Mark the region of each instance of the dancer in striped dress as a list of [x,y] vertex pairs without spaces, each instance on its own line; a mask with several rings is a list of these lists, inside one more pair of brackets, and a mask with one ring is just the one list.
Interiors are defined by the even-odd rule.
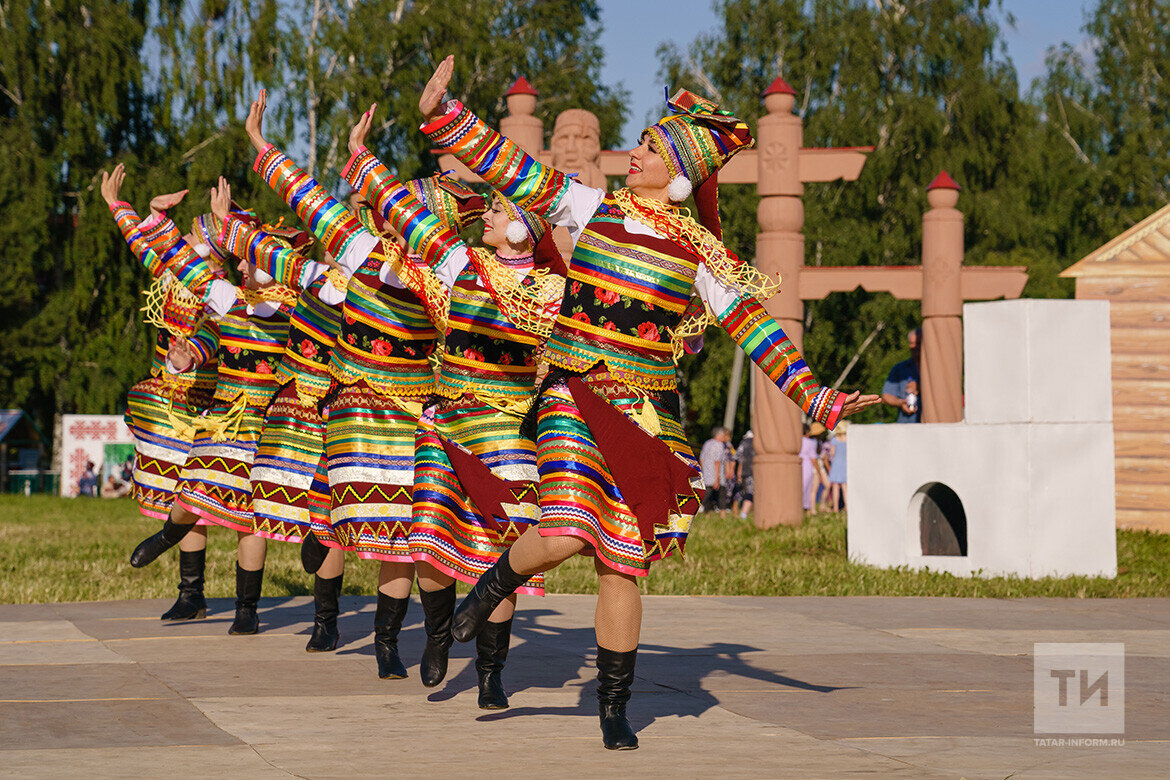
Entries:
[[[648,128],[631,154],[627,186],[612,193],[590,188],[539,162],[491,129],[457,101],[442,101],[453,70],[453,56],[442,61],[420,99],[425,131],[439,148],[451,153],[515,203],[569,228],[575,244],[560,312],[543,352],[551,367],[534,404],[540,483],[541,524],[523,535],[475,585],[456,613],[454,635],[463,642],[478,634],[500,602],[537,572],[546,571],[581,551],[593,555],[600,581],[596,614],[599,715],[605,748],[636,749],[638,741],[626,717],[641,622],[641,602],[637,581],[657,558],[683,550],[690,521],[697,508],[696,465],[679,420],[675,360],[687,337],[699,335],[708,318],[718,323],[805,413],[829,427],[844,417],[878,401],[877,396],[845,395],[817,383],[802,356],[758,300],[773,285],[725,249],[719,237],[716,170],[753,141],[746,125],[703,98],[682,91],[669,102],[675,114]],[[693,192],[701,224],[677,209]],[[702,305],[689,304],[695,294]]]
[[[536,494],[536,453],[533,443],[520,435],[520,422],[535,389],[537,347],[550,328],[563,288],[563,265],[552,243],[550,227],[541,217],[523,212],[497,194],[484,217],[484,242],[495,251],[470,249],[364,147],[374,111],[372,106],[356,125],[350,139],[351,158],[343,176],[407,239],[409,246],[419,252],[449,292],[437,300],[423,294],[447,325],[437,373],[436,397],[423,412],[416,435],[413,510],[410,544],[426,609],[427,644],[422,661],[423,684],[437,685],[446,673],[455,595],[454,579],[474,583],[539,515]],[[499,605],[478,640],[476,665],[479,681],[479,707],[501,710],[509,705],[500,677],[508,650],[515,596]],[[543,580],[537,575],[519,590],[543,595]],[[535,258],[533,247],[539,243],[543,252]]]
[[[186,290],[169,270],[162,267],[162,258],[149,247],[137,228],[141,221],[131,205],[117,198],[124,169],[119,165],[112,176],[103,176],[102,192],[124,237],[132,251],[157,279],[148,295],[147,320],[159,328],[149,376],[131,387],[127,395],[126,423],[135,439],[133,494],[144,516],[165,521],[173,506],[179,475],[186,461],[195,433],[195,419],[212,404],[218,366],[214,359],[185,373],[168,371],[169,353],[183,349],[182,344],[191,339],[213,344],[218,338],[218,325],[204,316],[203,304]],[[202,521],[181,540],[179,556],[179,595],[175,603],[160,618],[164,620],[188,620],[206,617],[206,603],[204,594],[206,531],[207,521]],[[209,246],[209,263],[222,275],[222,269]],[[195,235],[187,236],[188,243],[197,245],[202,243]],[[167,203],[155,201],[151,209],[167,207]]]
[[[401,678],[407,674],[397,652],[397,636],[408,605],[414,570],[407,542],[410,521],[414,433],[422,403],[435,387],[429,358],[439,334],[422,303],[400,278],[421,275],[417,259],[407,257],[394,236],[384,234],[385,224],[362,225],[291,160],[263,138],[262,125],[266,97],[263,90],[251,109],[245,128],[258,153],[254,167],[264,180],[293,207],[347,274],[351,273],[328,369],[333,381],[325,427],[325,459],[317,467],[315,496],[320,503],[311,510],[313,536],[332,551],[316,564],[319,582],[336,582],[336,588],[316,588],[317,617],[309,649],[328,649],[336,643],[336,594],[340,589],[345,549],[380,563],[378,605],[375,615],[375,650],[381,678]],[[448,217],[457,223],[481,213],[483,201],[464,188],[448,196]]]
[[[194,342],[185,366],[176,361],[176,369],[185,370],[217,353],[219,366],[214,404],[203,419],[180,478],[176,503],[162,530],[142,542],[131,555],[132,566],[144,567],[180,540],[200,518],[237,530],[236,613],[229,634],[252,634],[258,631],[257,605],[260,596],[267,540],[252,533],[251,489],[250,472],[260,436],[265,409],[278,388],[275,374],[287,336],[289,316],[298,293],[265,277],[260,277],[248,261],[241,259],[237,267],[244,281],[241,287],[216,277],[209,264],[181,237],[173,222],[163,216],[143,226],[145,238],[156,250],[173,257],[168,266],[182,284],[199,297],[220,326],[217,344]],[[218,232],[203,228],[208,236]]]

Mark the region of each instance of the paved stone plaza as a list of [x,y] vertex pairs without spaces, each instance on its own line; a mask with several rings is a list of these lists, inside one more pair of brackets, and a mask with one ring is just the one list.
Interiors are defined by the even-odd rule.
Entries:
[[[343,598],[342,647],[330,655],[304,653],[312,607],[307,598],[263,600],[261,635],[229,638],[232,602],[215,599],[208,620],[166,625],[157,620],[169,600],[0,606],[0,775],[11,776],[488,777],[719,777],[785,778],[882,777],[1048,778],[1165,777],[1170,760],[1170,600],[1001,600],[898,598],[648,597],[631,716],[643,746],[634,752],[607,752],[600,746],[592,668],[583,657],[592,647],[593,596],[522,598],[505,679],[513,707],[494,714],[477,709],[471,646],[456,645],[448,678],[438,689],[422,688],[416,664],[424,641],[419,603],[412,604],[400,644],[412,677],[398,681],[377,680],[371,642],[373,598]],[[1035,642],[1125,642],[1126,724],[1124,747],[1041,747],[1033,740],[1032,647]]]

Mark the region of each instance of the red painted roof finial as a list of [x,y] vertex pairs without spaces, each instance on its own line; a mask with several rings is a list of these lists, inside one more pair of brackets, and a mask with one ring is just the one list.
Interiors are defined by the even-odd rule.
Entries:
[[795,95],[796,91],[779,75],[763,92],[764,97],[773,94],[786,94]]
[[938,189],[948,189],[958,191],[962,190],[960,185],[943,169],[934,180],[927,186],[927,191]]
[[521,75],[507,92],[505,96],[510,96],[519,94],[534,95],[539,95],[538,91]]

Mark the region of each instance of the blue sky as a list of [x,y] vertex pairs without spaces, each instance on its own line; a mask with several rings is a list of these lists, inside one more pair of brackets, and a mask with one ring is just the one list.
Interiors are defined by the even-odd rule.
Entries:
[[[714,27],[717,21],[710,0],[601,0],[603,31],[600,42],[605,52],[602,80],[607,84],[622,83],[631,92],[630,117],[623,131],[624,143],[631,144],[644,126],[659,117],[663,99],[663,86],[657,78],[658,66],[656,51],[660,43],[671,41],[685,48],[697,35]],[[1022,89],[1026,90],[1033,79],[1042,74],[1045,54],[1048,48],[1065,41],[1079,45],[1084,39],[1081,29],[1087,0],[1004,0],[1004,11],[1016,17],[1015,28],[1004,28],[1008,53],[1018,72]]]

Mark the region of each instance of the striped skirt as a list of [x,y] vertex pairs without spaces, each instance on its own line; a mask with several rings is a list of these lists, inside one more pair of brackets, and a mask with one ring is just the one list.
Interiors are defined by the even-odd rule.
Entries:
[[[212,523],[248,533],[253,533],[252,490],[250,474],[263,426],[264,405],[248,405],[244,408],[237,427],[233,424],[225,441],[215,441],[212,433],[202,430],[197,434],[180,477],[177,502],[183,508]],[[225,414],[232,405],[217,400],[207,416],[216,419]]]
[[[537,522],[540,516],[536,487],[536,451],[533,443],[519,435],[520,418],[488,406],[469,394],[457,400],[443,399],[436,408],[426,410],[419,422],[415,437],[415,467],[412,522],[409,539],[411,555],[464,582],[474,583],[527,528]],[[515,501],[501,505],[511,522],[487,522],[471,503],[446,453],[440,436],[478,457],[494,475],[506,481]],[[543,574],[538,574],[517,592],[543,596]]]
[[[135,440],[135,463],[133,479],[133,494],[142,514],[153,519],[164,520],[168,518],[175,498],[179,477],[192,445],[191,433],[177,430],[171,419],[171,415],[184,422],[190,421],[192,411],[198,407],[188,402],[189,393],[164,376],[148,378],[133,385],[128,392],[125,421]],[[190,393],[191,398],[197,398],[196,393]],[[211,403],[208,395],[205,405]]]
[[[590,428],[601,430],[597,420],[588,420],[566,383],[551,385],[538,398],[537,443],[541,516],[538,528],[542,535],[571,535],[586,541],[593,549],[587,551],[615,570],[639,576],[647,575],[651,563],[676,551],[683,553],[689,525],[701,502],[702,486],[698,465],[674,410],[662,402],[666,392],[650,396],[661,432],[652,436],[639,422],[646,395],[599,371],[583,376],[584,385],[637,426],[622,434],[623,457],[650,462],[662,443],[669,449],[665,457],[680,459],[670,467],[684,474],[681,489],[676,489],[663,477],[652,476],[636,486],[615,477]],[[662,522],[642,527],[631,505],[644,506],[655,502],[670,509],[662,514]],[[629,491],[645,492],[629,502],[617,485],[620,480]]]
[[299,543],[303,535],[310,531],[310,488],[324,449],[325,423],[315,405],[306,405],[299,400],[295,381],[290,381],[279,390],[266,411],[263,428],[251,472],[253,527],[255,533],[266,538]]
[[362,381],[342,388],[330,404],[326,427],[326,465],[329,488],[329,525],[316,521],[312,527],[322,544],[358,553],[360,558],[412,563],[408,545],[414,460],[414,433],[418,417],[402,406],[422,404],[422,398],[401,398],[382,395]]

